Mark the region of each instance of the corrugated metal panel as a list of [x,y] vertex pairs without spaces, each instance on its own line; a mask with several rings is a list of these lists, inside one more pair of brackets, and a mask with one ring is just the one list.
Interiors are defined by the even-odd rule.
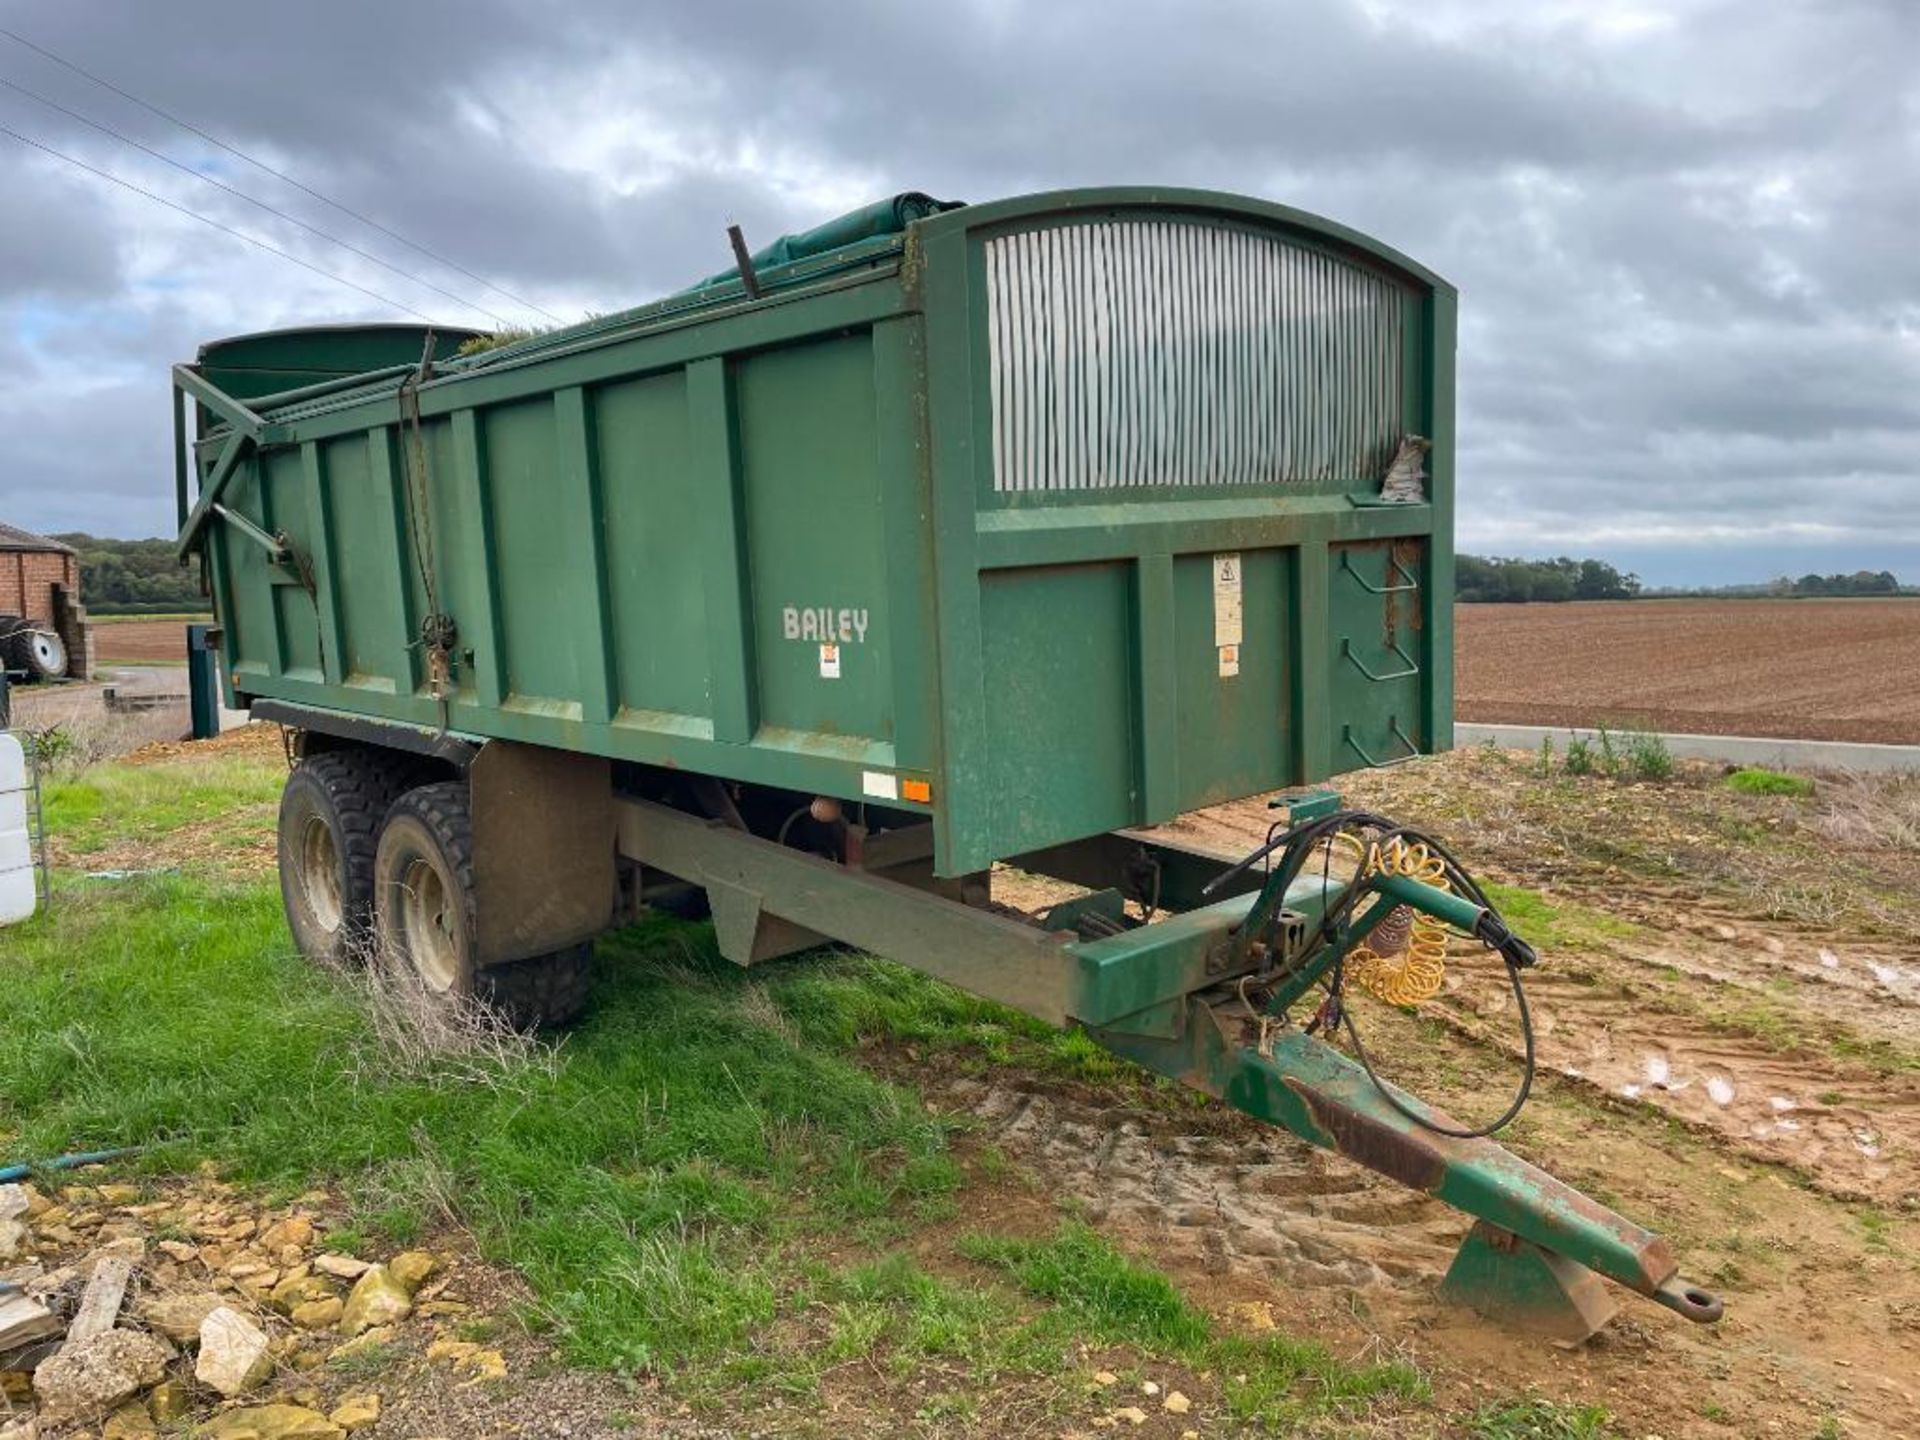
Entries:
[[1406,291],[1391,279],[1326,252],[1246,230],[1173,221],[1123,220],[1033,230],[992,238],[985,245],[995,491],[1011,493],[1379,479],[1402,436]]

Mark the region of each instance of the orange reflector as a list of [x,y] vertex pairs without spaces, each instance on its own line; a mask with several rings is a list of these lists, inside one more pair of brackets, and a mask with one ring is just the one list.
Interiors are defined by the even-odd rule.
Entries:
[[931,802],[931,783],[925,780],[903,779],[900,785],[900,793],[903,800],[925,804]]

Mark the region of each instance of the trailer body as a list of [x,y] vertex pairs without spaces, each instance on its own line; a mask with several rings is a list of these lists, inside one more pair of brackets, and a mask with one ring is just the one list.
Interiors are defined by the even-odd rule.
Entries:
[[[1103,189],[948,210],[762,271],[757,302],[724,277],[676,299],[419,372],[419,333],[301,332],[276,363],[304,379],[389,360],[363,382],[273,397],[225,383],[268,371],[258,352],[209,347],[199,371],[257,419],[218,502],[259,533],[214,526],[206,550],[233,704],[263,698],[905,808],[934,821],[937,873],[958,876],[1027,851],[1450,744],[1453,290],[1379,242],[1287,208],[1212,193]],[[1382,504],[1382,477],[1408,435],[1430,441],[1424,499]],[[420,626],[429,613],[452,621],[451,692],[435,698]],[[209,477],[235,434],[229,417],[203,410],[197,469]]]

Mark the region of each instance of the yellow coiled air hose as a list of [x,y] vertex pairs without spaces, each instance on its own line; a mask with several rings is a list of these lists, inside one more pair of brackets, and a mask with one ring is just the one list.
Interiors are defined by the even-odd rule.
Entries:
[[[1346,974],[1368,992],[1395,1006],[1411,1007],[1437,994],[1444,980],[1448,930],[1442,922],[1402,904],[1395,907],[1345,959]],[[1424,845],[1395,838],[1368,846],[1356,882],[1374,874],[1395,874],[1410,877],[1435,888],[1451,892],[1444,862]]]

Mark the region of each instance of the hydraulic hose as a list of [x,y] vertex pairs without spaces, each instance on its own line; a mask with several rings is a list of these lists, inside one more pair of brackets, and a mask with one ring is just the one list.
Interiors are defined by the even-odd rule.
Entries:
[[[1524,1050],[1522,1076],[1511,1101],[1497,1118],[1484,1126],[1456,1127],[1438,1122],[1403,1103],[1378,1073],[1344,1000],[1344,955],[1335,962],[1326,981],[1327,996],[1308,1028],[1344,1029],[1361,1066],[1389,1106],[1411,1122],[1431,1132],[1459,1139],[1483,1138],[1499,1132],[1517,1116],[1529,1098],[1537,1067],[1535,1034],[1520,972],[1536,963],[1535,951],[1513,932],[1481,887],[1438,839],[1369,811],[1344,810],[1318,816],[1273,837],[1228,874],[1239,874],[1277,850],[1281,858],[1265,893],[1283,895],[1306,867],[1314,852],[1343,834],[1366,834],[1372,846],[1384,846],[1393,841],[1422,845],[1441,862],[1453,892],[1479,909],[1472,934],[1501,956],[1516,1003]],[[1369,888],[1359,875],[1322,914],[1319,926],[1301,952],[1303,960],[1328,943]]]

